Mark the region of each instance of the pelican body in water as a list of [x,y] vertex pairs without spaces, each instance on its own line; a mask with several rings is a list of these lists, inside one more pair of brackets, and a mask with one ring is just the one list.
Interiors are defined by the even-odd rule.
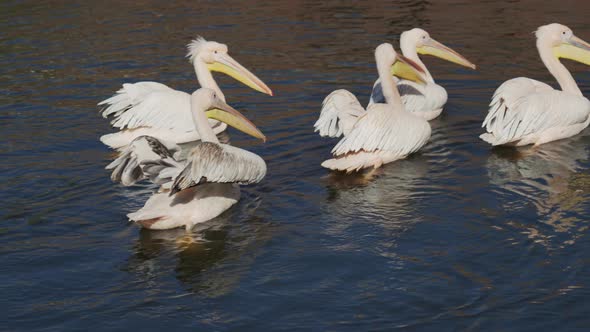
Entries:
[[[161,83],[147,81],[124,85],[114,96],[102,101],[97,105],[106,107],[102,110],[103,117],[113,116],[112,125],[121,130],[115,133],[104,135],[99,139],[111,148],[121,148],[127,145],[136,138],[145,135],[155,137],[167,145],[183,143],[198,140],[199,136],[191,117],[190,94],[172,89]],[[271,95],[272,91],[257,77],[241,65],[230,56],[226,45],[199,37],[191,42],[188,46],[188,57],[193,65],[199,83],[202,87],[211,89],[216,92],[219,99],[225,101],[225,97],[212,76],[212,71],[222,72],[232,77],[253,89]],[[219,133],[227,129],[225,124],[215,120],[209,120],[215,133]]]
[[424,119],[405,111],[402,101],[393,78],[391,74],[415,81],[424,82],[423,69],[418,65],[396,53],[391,44],[385,43],[378,46],[375,52],[378,73],[382,83],[386,104],[379,103],[368,105],[366,112],[353,94],[345,90],[336,90],[325,98],[320,116],[314,126],[321,136],[337,137],[344,135],[332,151],[334,158],[324,161],[321,166],[334,170],[352,172],[371,167],[377,168],[384,164],[403,158],[412,153],[417,151],[426,144],[431,134],[430,124]]
[[128,218],[146,228],[153,229],[168,229],[184,226],[188,231],[196,224],[212,219],[224,212],[237,202],[240,196],[239,184],[259,183],[266,175],[266,164],[262,158],[251,152],[219,142],[214,131],[209,125],[207,117],[219,120],[252,136],[265,140],[265,136],[249,121],[237,111],[225,103],[214,90],[202,88],[190,95],[191,115],[201,140],[192,150],[185,161],[176,161],[172,153],[155,138],[148,136],[137,137],[131,147],[136,147],[135,151],[128,155],[123,154],[117,159],[119,167],[125,168],[129,161],[125,158],[135,158],[141,168],[141,172],[153,182],[161,186],[158,192],[151,196],[142,208],[135,212],[128,214]]
[[[434,56],[472,69],[477,67],[461,55],[450,48],[430,37],[429,33],[422,29],[417,28],[401,33],[400,41],[400,45],[403,55],[421,66],[425,70],[426,84],[418,83],[408,80],[398,80],[397,86],[406,110],[429,121],[439,116],[448,98],[446,90],[441,86],[436,84],[431,74],[421,60],[418,54]],[[380,77],[374,84],[369,104],[385,102]]]
[[482,126],[487,131],[479,137],[493,146],[501,145],[522,146],[532,144],[536,146],[549,142],[573,136],[581,132],[590,123],[590,101],[583,96],[571,74],[559,60],[559,58],[566,58],[590,65],[590,45],[573,34],[572,30],[563,25],[555,23],[539,27],[536,32],[536,45],[541,58],[544,64],[560,85],[561,90],[557,90],[542,82],[524,77],[515,78],[505,82],[496,90],[492,99],[488,113]]

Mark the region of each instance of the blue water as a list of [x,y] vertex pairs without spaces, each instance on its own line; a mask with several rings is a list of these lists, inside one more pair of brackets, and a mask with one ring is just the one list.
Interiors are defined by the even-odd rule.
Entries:
[[[477,138],[491,95],[503,80],[522,75],[556,84],[538,58],[532,33],[539,25],[556,21],[569,25],[579,37],[590,41],[589,3],[584,1],[538,2],[405,1],[350,4],[338,1],[210,2],[195,1],[122,3],[111,1],[75,4],[57,1],[5,1],[0,4],[0,145],[2,189],[0,193],[0,330],[276,330],[465,330],[480,331],[587,330],[590,326],[590,242],[588,235],[590,204],[590,138],[587,131],[578,137],[546,145],[532,154],[524,150],[492,149]],[[184,91],[197,89],[196,78],[185,56],[185,45],[198,35],[228,44],[231,55],[265,81],[275,92],[274,98],[256,92],[227,77],[216,75],[229,103],[246,114],[269,137],[266,145],[231,130],[232,143],[261,155],[267,162],[269,173],[260,184],[243,188],[242,201],[221,216],[192,230],[146,231],[127,221],[125,215],[140,208],[154,190],[149,184],[128,188],[112,183],[104,167],[114,156],[97,138],[112,130],[95,104],[111,95],[125,82],[154,80]],[[337,141],[321,138],[312,131],[324,97],[336,88],[347,88],[366,103],[375,74],[372,51],[383,40],[398,44],[399,32],[419,25],[478,65],[476,72],[432,58],[424,59],[438,83],[446,87],[450,99],[441,118],[432,122],[432,141],[417,155],[384,167],[371,182],[355,176],[336,176],[319,166]],[[566,62],[584,94],[590,96],[590,74],[587,66]]]

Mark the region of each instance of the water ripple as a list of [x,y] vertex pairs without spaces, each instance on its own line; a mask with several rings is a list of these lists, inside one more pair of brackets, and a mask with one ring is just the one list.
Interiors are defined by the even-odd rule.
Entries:
[[[589,285],[587,221],[589,184],[588,135],[546,145],[537,151],[490,149],[478,137],[493,89],[510,77],[527,76],[555,84],[538,57],[531,32],[541,23],[557,21],[569,25],[581,38],[590,39],[587,2],[563,0],[558,7],[537,1],[414,1],[346,3],[339,1],[248,3],[233,1],[220,2],[112,2],[1,1],[0,116],[2,171],[0,250],[4,320],[9,330],[82,330],[97,326],[108,331],[128,328],[234,330],[390,330],[394,329],[445,330],[567,330],[588,326],[585,302]],[[112,95],[125,82],[153,80],[183,91],[193,91],[199,85],[185,56],[187,42],[198,35],[228,44],[232,56],[263,79],[276,94],[272,97],[257,93],[226,76],[216,75],[229,103],[243,111],[270,138],[265,145],[231,129],[231,143],[261,155],[268,162],[268,176],[258,185],[244,187],[242,200],[224,214],[188,233],[183,230],[156,232],[138,230],[124,215],[142,206],[155,188],[146,184],[129,189],[112,183],[104,167],[114,156],[97,138],[113,129],[98,113],[97,102]],[[441,117],[432,122],[433,137],[420,153],[380,169],[372,178],[334,174],[321,167],[337,140],[321,138],[312,130],[324,97],[334,89],[349,89],[365,104],[376,76],[373,49],[386,40],[397,46],[401,30],[422,26],[438,40],[459,51],[479,66],[476,72],[430,57],[423,59],[438,82],[446,88],[450,98]],[[581,64],[567,63],[585,95],[590,95],[590,74]]]

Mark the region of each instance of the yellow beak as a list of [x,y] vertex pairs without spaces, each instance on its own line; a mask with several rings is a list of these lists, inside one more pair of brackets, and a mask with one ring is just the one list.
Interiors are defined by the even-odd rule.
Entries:
[[206,111],[206,116],[209,118],[218,120],[227,124],[247,134],[260,139],[266,142],[266,137],[255,125],[239,112],[219,99],[216,99],[212,104],[211,108]]
[[572,60],[583,63],[590,66],[590,44],[579,38],[575,36],[572,36],[569,41],[558,46],[553,47],[553,51],[554,55],[558,58],[563,58]]
[[245,68],[227,54],[219,54],[216,58],[215,62],[208,64],[208,69],[211,71],[221,72],[232,77],[249,87],[255,90],[273,96],[272,90],[268,86],[252,73]]
[[476,65],[472,63],[465,58],[461,55],[450,48],[438,42],[431,37],[423,46],[417,48],[417,53],[425,55],[430,55],[464,66],[472,69],[476,69]]
[[405,57],[397,53],[396,60],[391,68],[391,74],[400,78],[412,81],[423,84],[426,84],[427,81],[424,76],[425,72],[423,68],[419,65],[413,61]]

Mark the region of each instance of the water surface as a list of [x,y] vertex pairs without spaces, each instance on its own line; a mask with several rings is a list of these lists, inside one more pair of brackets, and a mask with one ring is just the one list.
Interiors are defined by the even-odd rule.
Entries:
[[[536,1],[412,1],[349,3],[338,1],[211,2],[197,1],[124,3],[112,1],[78,4],[66,1],[5,1],[0,4],[0,125],[1,139],[0,244],[1,330],[122,330],[126,329],[269,330],[484,330],[582,330],[590,325],[589,225],[590,165],[587,134],[547,145],[535,153],[507,149],[493,150],[477,138],[493,90],[506,79],[522,75],[556,84],[538,58],[532,33],[539,25],[557,21],[569,25],[580,38],[590,40],[589,2],[561,1],[558,5]],[[197,35],[228,44],[233,57],[257,74],[275,91],[274,98],[255,92],[224,76],[216,76],[230,104],[246,113],[270,139],[265,145],[232,130],[232,143],[263,156],[270,172],[261,184],[244,188],[241,202],[216,219],[200,225],[188,234],[182,230],[156,232],[141,230],[126,220],[125,214],[140,208],[154,189],[148,185],[126,188],[112,183],[104,167],[114,156],[97,138],[113,129],[98,113],[97,102],[110,96],[125,82],[153,80],[187,92],[197,88],[193,70],[185,57],[185,45]],[[346,88],[366,103],[376,74],[372,49],[385,40],[397,45],[400,32],[420,25],[435,38],[457,50],[479,66],[476,72],[431,57],[424,60],[437,82],[447,88],[449,101],[442,116],[433,122],[432,140],[418,155],[384,167],[373,181],[335,176],[319,166],[337,141],[321,138],[311,130],[324,96],[336,88]],[[588,66],[566,62],[586,96],[590,95]]]

